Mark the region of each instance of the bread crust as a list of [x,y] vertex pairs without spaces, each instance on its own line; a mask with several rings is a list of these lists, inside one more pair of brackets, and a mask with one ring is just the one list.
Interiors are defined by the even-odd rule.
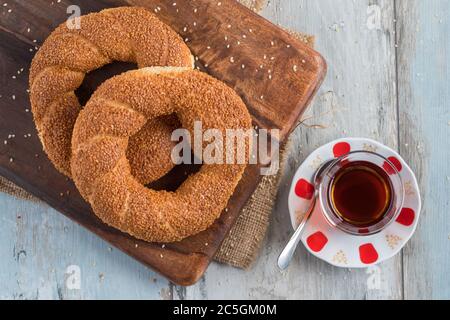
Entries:
[[[31,105],[37,130],[45,152],[58,170],[70,178],[71,140],[74,123],[82,109],[75,94],[75,90],[81,85],[86,74],[114,61],[135,62],[140,68],[151,66],[173,66],[193,68],[193,57],[182,39],[174,31],[146,9],[137,7],[121,7],[81,16],[81,29],[69,29],[66,23],[60,25],[46,40],[32,61],[29,80]],[[176,129],[173,122],[162,123],[157,119],[140,130],[130,144],[129,157],[141,157],[132,163],[134,175],[143,183],[148,183],[165,175],[173,166],[169,159],[173,143],[170,139],[172,131]],[[159,152],[145,152],[159,149]],[[146,145],[138,145],[144,141]]]
[[[191,176],[174,192],[151,190],[142,185],[133,177],[126,152],[130,137],[137,132],[149,121],[158,117],[176,114],[183,127],[193,131],[195,121],[201,121],[204,130],[213,129],[219,130],[225,140],[227,129],[240,129],[246,131],[252,128],[251,118],[245,105],[237,94],[225,84],[204,73],[186,68],[146,68],[116,76],[103,83],[94,94],[78,118],[74,127],[72,143],[72,172],[75,183],[81,194],[91,205],[96,215],[106,223],[137,238],[151,242],[171,242],[178,241],[207,229],[220,215],[226,206],[245,170],[246,164],[204,164],[198,173]],[[251,145],[251,138],[245,142],[246,154]],[[234,151],[239,147],[236,143]]]

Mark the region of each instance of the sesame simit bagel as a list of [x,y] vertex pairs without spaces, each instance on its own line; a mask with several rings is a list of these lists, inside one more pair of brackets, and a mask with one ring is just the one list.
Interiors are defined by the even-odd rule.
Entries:
[[[125,73],[108,80],[100,86],[91,98],[77,120],[74,129],[72,143],[72,172],[75,183],[81,194],[91,205],[96,215],[106,223],[137,238],[151,242],[171,242],[178,241],[207,229],[220,215],[241,178],[246,164],[204,164],[198,173],[191,176],[174,192],[152,190],[139,183],[132,175],[126,152],[130,137],[140,130],[148,121],[154,118],[175,113],[178,117],[183,127],[193,132],[195,121],[201,121],[204,130],[215,129],[224,137],[227,129],[240,129],[246,131],[252,128],[251,118],[245,105],[237,94],[225,84],[204,73],[186,68],[146,68]],[[247,139],[244,147],[249,150],[252,142]],[[243,145],[233,144],[235,151]]]
[[[134,7],[120,7],[80,17],[80,29],[69,29],[65,23],[59,26],[48,38],[33,59],[30,72],[30,97],[34,119],[44,150],[57,169],[62,173],[70,177],[71,139],[74,123],[82,108],[75,94],[75,90],[81,85],[86,74],[114,61],[135,62],[139,67],[158,66],[193,67],[193,58],[188,48],[176,33],[146,9]],[[128,155],[131,160],[133,174],[141,183],[148,183],[166,174],[174,166],[170,160],[170,151],[173,145],[169,138],[174,128],[173,121],[163,122],[167,119],[154,119],[131,139]]]

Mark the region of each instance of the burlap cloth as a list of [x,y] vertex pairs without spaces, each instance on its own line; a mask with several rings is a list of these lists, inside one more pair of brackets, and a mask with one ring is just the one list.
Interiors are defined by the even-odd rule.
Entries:
[[[289,149],[289,142],[281,149],[280,165],[280,169],[277,175],[263,177],[255,192],[250,199],[242,211],[233,227],[215,256],[216,261],[244,269],[249,268],[258,255],[260,247],[266,234],[274,203],[276,199],[279,181],[282,176],[287,153]],[[11,182],[0,176],[0,192],[7,193],[21,199],[38,202],[39,200]],[[266,4],[266,0],[237,0],[258,13]],[[313,47],[314,38],[310,36],[286,30],[309,45]]]

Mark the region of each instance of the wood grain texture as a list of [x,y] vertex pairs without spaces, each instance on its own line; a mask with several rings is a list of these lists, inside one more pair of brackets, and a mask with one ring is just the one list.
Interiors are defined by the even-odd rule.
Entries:
[[[256,125],[260,128],[279,129],[282,140],[290,133],[303,111],[310,100],[325,75],[326,67],[322,57],[313,50],[284,31],[274,27],[272,23],[233,1],[195,0],[178,3],[174,6],[173,1],[127,0],[130,4],[153,9],[159,7],[158,17],[177,31],[185,40],[201,66],[205,66],[208,73],[220,79],[236,90],[248,107]],[[298,67],[298,72],[294,71],[294,66]]]
[[[0,240],[2,244],[0,248],[1,259],[0,268],[0,299],[94,299],[98,298],[109,299],[171,299],[172,285],[166,280],[119,250],[115,249],[99,238],[46,205],[18,200],[4,194],[0,195],[1,227]],[[77,267],[79,271],[80,287],[72,286],[70,281],[77,274],[71,274]]]
[[[89,205],[81,199],[72,182],[58,174],[43,153],[29,111],[27,91],[28,66],[35,51],[33,41],[28,38],[30,21],[41,21],[35,40],[42,42],[57,24],[64,22],[68,18],[65,9],[70,5],[78,5],[84,14],[111,6],[124,5],[140,5],[156,12],[158,16],[183,35],[200,65],[209,73],[230,85],[242,98],[248,107],[255,125],[260,128],[279,129],[281,143],[285,140],[323,79],[326,69],[325,63],[320,55],[284,31],[232,0],[218,2],[210,0],[199,0],[180,2],[175,6],[169,1],[68,1],[58,3],[41,0],[32,3],[19,1],[8,3],[9,11],[1,21],[0,54],[3,61],[1,79],[6,96],[2,103],[2,111],[0,115],[0,136],[7,136],[12,132],[16,137],[0,148],[0,174],[48,203],[56,209],[123,251],[167,277],[177,284],[190,285],[196,282],[204,272],[242,208],[255,189],[259,181],[259,166],[249,166],[222,216],[206,231],[177,243],[164,245],[145,243],[104,225],[92,212]],[[83,90],[94,91],[83,85]],[[45,19],[53,21],[50,26]],[[15,76],[19,69],[20,77]],[[169,185],[176,184],[174,179]]]
[[[261,257],[250,272],[244,272],[220,265],[212,265],[197,286],[186,289],[186,298],[219,298],[223,296],[237,298],[324,299],[374,299],[381,298],[402,299],[402,272],[401,255],[375,267],[368,269],[353,270],[336,268],[311,256],[302,245],[298,248],[294,260],[288,270],[280,272],[276,266],[277,257],[292,233],[287,206],[287,198],[292,177],[301,162],[317,147],[334,139],[349,136],[361,136],[375,139],[397,149],[397,117],[395,83],[394,7],[392,1],[377,1],[383,12],[382,30],[369,30],[366,25],[367,17],[367,7],[374,1],[341,1],[338,6],[334,0],[287,1],[280,0],[272,2],[264,13],[269,19],[287,28],[317,35],[316,47],[324,56],[329,66],[328,76],[308,112],[313,117],[307,124],[324,124],[326,129],[314,129],[301,126],[294,134],[292,149],[279,193],[270,228]],[[232,288],[224,292],[223,287]]]
[[449,142],[450,126],[450,2],[444,1],[401,1],[397,3],[398,21],[398,70],[400,141],[400,152],[418,175],[423,203],[422,215],[416,233],[403,251],[404,285],[405,299],[450,299],[450,277],[448,273],[450,269],[450,221],[449,217],[450,207],[449,199],[450,181],[450,146]]
[[[447,0],[420,1],[396,0],[395,11],[391,1],[371,1],[277,0],[262,13],[272,21],[296,30],[316,35],[318,48],[329,61],[329,75],[310,112],[315,117],[306,124],[325,124],[328,129],[298,128],[287,174],[286,173],[263,252],[251,270],[246,272],[213,263],[197,285],[187,288],[170,285],[162,279],[117,250],[109,251],[105,243],[47,207],[32,205],[1,194],[0,199],[0,252],[6,261],[0,263],[0,298],[36,297],[35,292],[45,292],[53,298],[175,298],[279,298],[283,299],[356,298],[450,298],[449,253],[450,229],[448,216],[449,208],[450,168],[448,164],[450,145],[448,137],[450,132],[449,97],[449,16]],[[292,174],[301,162],[316,146],[337,137],[360,134],[383,141],[393,147],[397,147],[416,173],[421,187],[424,207],[417,231],[401,255],[377,268],[351,271],[330,267],[307,254],[303,247],[299,248],[294,266],[283,275],[275,267],[276,255],[291,232],[285,201]],[[80,265],[83,280],[81,290],[67,290],[64,273],[69,264]],[[383,30],[369,30],[366,26],[368,5],[378,5],[382,8]],[[18,213],[28,216],[27,223],[20,228],[15,227]],[[397,59],[391,56],[395,54],[395,38],[398,38]],[[104,281],[99,281],[99,272],[105,273]],[[17,263],[16,256],[22,250],[26,250],[26,258],[21,252]],[[345,113],[328,113],[334,108]],[[48,229],[52,230],[49,237],[44,236]],[[397,37],[393,33],[395,18]],[[392,110],[398,97],[398,107]],[[65,234],[62,225],[69,227]],[[394,93],[398,83],[398,94]]]

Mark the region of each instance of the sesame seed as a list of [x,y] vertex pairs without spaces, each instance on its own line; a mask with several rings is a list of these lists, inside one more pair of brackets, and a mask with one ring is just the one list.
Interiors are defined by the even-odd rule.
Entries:
[[293,71],[296,72],[298,71],[298,66],[296,65],[293,66]]
[[234,63],[235,62],[234,57],[230,57],[230,62]]

